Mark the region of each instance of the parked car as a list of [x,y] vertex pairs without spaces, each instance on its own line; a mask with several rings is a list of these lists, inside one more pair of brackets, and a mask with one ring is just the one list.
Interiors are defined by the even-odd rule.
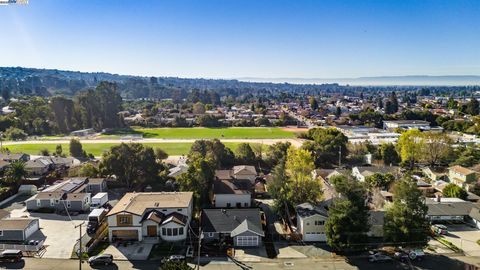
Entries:
[[3,262],[17,262],[21,260],[23,256],[23,255],[22,251],[18,250],[4,250],[4,251],[0,253],[0,261]]
[[405,250],[405,251],[408,255],[411,260],[423,260],[421,259],[425,258],[425,254],[423,250],[421,249],[412,249],[410,250]]
[[91,257],[88,259],[88,263],[91,265],[99,265],[97,264],[109,265],[113,263],[113,256],[110,254],[102,254],[100,255]]
[[371,262],[389,262],[393,260],[391,257],[381,253],[374,253],[376,254],[369,255],[368,260]]
[[440,224],[434,224],[436,225],[432,225],[431,228],[434,233],[438,235],[444,235],[448,234],[448,230],[447,226]]
[[170,257],[166,258],[165,258],[161,261],[166,262],[181,262],[185,260],[185,256],[181,255],[171,255]]

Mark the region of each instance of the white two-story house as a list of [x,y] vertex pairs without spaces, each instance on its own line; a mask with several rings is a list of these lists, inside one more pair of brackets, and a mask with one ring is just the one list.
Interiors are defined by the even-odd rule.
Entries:
[[110,241],[123,240],[130,240],[141,241],[145,238],[156,239],[169,242],[185,240],[187,236],[188,225],[191,219],[193,204],[193,192],[150,192],[148,193],[127,193],[122,198],[108,214],[109,238]]
[[306,242],[326,242],[325,223],[328,217],[327,211],[319,207],[315,207],[308,203],[304,203],[296,206],[297,218],[297,232],[302,235],[302,240]]

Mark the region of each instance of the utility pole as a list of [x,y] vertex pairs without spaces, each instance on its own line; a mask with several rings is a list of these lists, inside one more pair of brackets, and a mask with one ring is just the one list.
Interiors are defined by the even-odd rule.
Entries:
[[78,225],[75,226],[75,228],[79,228],[79,236],[80,234],[79,243],[79,248],[78,252],[79,262],[79,270],[83,269],[82,268],[82,236],[82,225],[86,222],[83,222]]
[[342,152],[341,146],[339,146],[339,164],[338,162],[339,166],[340,169],[341,165],[341,160],[342,156],[341,158]]
[[200,259],[201,245],[201,241],[202,235],[201,226],[199,226],[198,237],[198,246],[197,263],[197,270],[201,269],[200,268]]

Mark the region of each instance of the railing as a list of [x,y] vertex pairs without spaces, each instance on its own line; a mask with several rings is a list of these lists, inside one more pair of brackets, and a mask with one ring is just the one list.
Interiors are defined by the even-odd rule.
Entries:
[[37,245],[31,245],[13,244],[0,244],[0,250],[4,250],[11,249],[24,251],[29,252],[36,252],[43,248],[44,241],[40,241]]

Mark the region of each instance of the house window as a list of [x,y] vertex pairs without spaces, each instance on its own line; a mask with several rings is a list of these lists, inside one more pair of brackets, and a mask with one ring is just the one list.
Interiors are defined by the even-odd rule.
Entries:
[[324,221],[315,221],[315,225],[317,226],[321,226],[324,225]]
[[308,227],[309,223],[309,222],[307,222],[306,224]]
[[162,209],[163,212],[166,212],[168,210],[166,209]]
[[227,203],[227,208],[230,208],[231,207],[231,203]]
[[209,232],[208,235],[208,237],[213,237],[214,235],[214,233],[213,232]]
[[167,234],[168,236],[172,236],[172,229],[171,228],[167,228]]
[[184,233],[184,228],[179,228],[179,235],[183,235]]
[[3,236],[3,231],[0,230],[0,236]]
[[69,201],[67,201],[67,208],[71,208],[71,202]]
[[36,200],[37,204],[37,207],[41,207],[41,201],[40,200]]
[[248,207],[248,203],[244,203],[244,207]]
[[182,209],[177,209],[178,212],[182,212]]
[[132,223],[132,217],[127,215],[122,215],[124,216],[117,216],[117,222],[120,226],[123,225],[131,225]]
[[166,228],[162,228],[162,235],[164,235],[165,237],[166,233]]
[[178,229],[177,228],[173,228],[173,236],[177,236],[178,234]]

